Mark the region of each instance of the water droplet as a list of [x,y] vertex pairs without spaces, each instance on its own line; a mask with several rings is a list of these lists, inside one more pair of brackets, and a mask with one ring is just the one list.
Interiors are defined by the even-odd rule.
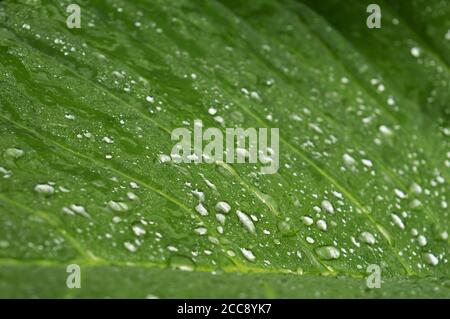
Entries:
[[34,189],[37,192],[41,194],[50,195],[54,193],[54,189],[53,186],[46,184],[37,184]]
[[311,217],[307,216],[303,216],[302,219],[303,223],[308,226],[312,224],[313,224],[313,219]]
[[319,230],[326,231],[327,229],[327,224],[325,220],[318,220],[316,223],[316,225]]
[[132,192],[127,192],[127,196],[130,200],[134,200],[133,201],[138,199],[138,196]]
[[223,225],[225,224],[226,216],[222,214],[216,214],[216,219],[219,223]]
[[421,235],[420,234],[417,238],[417,241],[420,247],[421,245],[422,247],[427,245],[427,240],[425,236]]
[[107,203],[108,207],[114,211],[123,212],[128,210],[128,206],[127,204],[122,202],[117,202],[112,200]]
[[193,195],[197,197],[200,202],[204,202],[205,198],[205,196],[203,192],[198,190],[193,190],[191,191]]
[[418,47],[415,47],[411,48],[410,52],[412,56],[417,58],[418,57],[420,56],[421,52],[419,48]]
[[252,262],[256,260],[256,258],[252,251],[248,249],[244,248],[240,248],[241,251],[243,255],[247,260],[252,261]]
[[315,250],[317,254],[321,259],[328,260],[338,259],[340,256],[340,252],[336,247],[332,246],[321,246],[323,247],[319,247]]
[[419,184],[415,183],[413,183],[410,188],[410,191],[416,194],[421,194],[422,192],[422,188]]
[[198,227],[200,228],[197,228],[194,230],[196,234],[197,233],[199,235],[205,235],[207,233],[207,229],[203,227]]
[[232,257],[236,256],[236,253],[235,252],[231,250],[227,250],[227,256],[228,254],[231,258]]
[[334,213],[334,208],[330,201],[326,200],[323,200],[321,204],[322,208],[329,213],[332,214]]
[[229,212],[231,209],[230,205],[226,202],[221,201],[223,202],[218,202],[215,207],[216,211],[222,213],[229,213]]
[[139,185],[138,184],[134,182],[130,182],[130,187],[134,189],[138,189],[139,187]]
[[133,225],[132,228],[133,233],[137,236],[144,236],[146,233],[146,231],[141,225],[137,224],[135,225]]
[[256,231],[255,227],[253,223],[253,222],[249,216],[239,210],[237,210],[236,213],[239,219],[244,226],[250,233],[254,234]]
[[164,154],[160,154],[159,157],[159,162],[162,163],[166,163],[171,161],[173,159],[168,155]]
[[379,128],[380,133],[385,136],[391,136],[393,135],[393,131],[388,127],[384,125],[381,125]]
[[208,109],[208,113],[211,115],[215,115],[217,113],[217,109],[213,107],[211,107]]
[[375,244],[376,240],[374,236],[369,232],[362,232],[359,237],[361,241],[367,243],[367,244],[371,245]]
[[131,252],[135,252],[137,251],[137,247],[133,244],[130,242],[126,242],[125,241],[124,246],[127,250]]
[[88,212],[86,210],[82,205],[81,205],[74,204],[70,205],[70,210],[74,212],[76,214],[78,214],[85,217],[90,218],[90,216]]
[[20,158],[21,157],[25,154],[23,150],[16,148],[9,148],[5,151],[4,155],[7,157],[15,160]]
[[111,138],[106,136],[104,137],[103,137],[102,141],[108,144],[113,144],[114,142],[115,141]]
[[369,167],[369,168],[373,166],[373,164],[371,160],[367,159],[362,159],[361,161],[364,166]]
[[202,203],[199,203],[195,208],[196,211],[202,216],[207,216],[208,214],[208,212],[206,208],[204,207]]
[[169,265],[171,269],[174,269],[182,271],[193,271],[195,268],[195,264],[192,259],[189,258],[184,256],[176,255],[174,255],[170,257],[169,261]]
[[392,219],[395,225],[396,225],[403,230],[404,228],[405,230],[405,226],[403,222],[398,215],[394,214],[391,214]]
[[407,197],[407,196],[402,190],[398,189],[394,189],[394,192],[397,197],[401,199],[403,199]]
[[438,258],[431,253],[426,253],[424,254],[423,255],[423,259],[429,264],[433,266],[436,266],[439,262]]

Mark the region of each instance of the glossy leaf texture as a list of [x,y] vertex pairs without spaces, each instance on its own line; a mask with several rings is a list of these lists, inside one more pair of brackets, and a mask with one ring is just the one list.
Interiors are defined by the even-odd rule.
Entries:
[[[119,297],[148,298],[229,297],[315,298],[326,297],[450,297],[449,258],[450,76],[450,4],[446,1],[378,1],[383,16],[381,29],[366,28],[368,1],[266,1],[162,1],[77,1],[81,9],[81,29],[66,27],[67,7],[72,1],[0,1],[0,262],[0,297]],[[169,157],[172,148],[171,131],[182,126],[192,131],[195,119],[202,120],[205,128],[280,128],[279,169],[276,174],[260,174],[261,164],[196,164],[174,163]],[[383,281],[380,289],[368,289],[366,282],[368,265],[379,265]],[[81,268],[81,289],[68,289],[66,266],[75,263]],[[224,210],[220,202],[228,203],[230,211]]]

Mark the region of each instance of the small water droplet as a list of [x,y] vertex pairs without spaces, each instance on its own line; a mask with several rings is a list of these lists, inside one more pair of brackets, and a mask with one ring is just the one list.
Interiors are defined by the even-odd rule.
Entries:
[[247,260],[252,261],[252,262],[256,260],[256,258],[252,251],[248,249],[244,248],[240,248],[241,251],[243,255]]
[[321,204],[322,208],[329,213],[332,214],[334,213],[334,208],[330,201],[326,200],[323,200]]
[[427,245],[427,240],[425,236],[421,235],[420,234],[417,238],[417,243],[418,241],[419,246],[422,246],[423,247]]
[[369,232],[362,232],[359,237],[361,241],[367,243],[367,244],[371,245],[375,244],[376,240],[374,236]]
[[139,224],[136,224],[132,226],[132,230],[135,235],[138,236],[144,236],[146,234],[146,230]]
[[133,244],[130,242],[124,242],[124,246],[127,250],[131,252],[135,252],[137,251],[137,247]]
[[218,202],[215,207],[216,211],[220,213],[229,213],[231,209],[230,205],[226,202],[220,201],[222,202]]
[[202,203],[199,203],[195,208],[196,211],[202,216],[207,216],[208,214],[208,212],[206,208],[204,207]]
[[17,148],[8,148],[4,153],[5,157],[7,157],[15,160],[20,158],[26,153],[22,150]]
[[54,187],[48,184],[37,184],[34,189],[37,192],[41,194],[50,195],[54,193]]
[[429,264],[433,266],[436,266],[439,262],[438,258],[434,255],[431,253],[427,253],[423,254],[423,259]]
[[256,231],[254,224],[250,217],[246,214],[242,212],[239,210],[237,210],[236,213],[239,219],[244,226],[250,233],[254,234]]
[[216,214],[216,219],[219,223],[223,225],[225,224],[226,216],[222,214]]
[[323,247],[319,247],[315,250],[317,254],[321,259],[328,260],[338,259],[340,256],[340,252],[336,247],[332,246],[321,246]]
[[303,223],[308,226],[313,224],[313,219],[311,217],[307,216],[303,216],[302,219]]
[[203,227],[198,227],[200,228],[197,228],[194,230],[196,234],[197,233],[199,235],[203,235],[207,234],[207,229]]
[[391,217],[395,225],[396,225],[403,230],[404,228],[405,230],[405,226],[403,222],[398,215],[394,214],[391,214]]
[[127,204],[122,202],[117,202],[112,200],[107,203],[110,209],[112,209],[114,211],[123,212],[128,210],[128,206]]
[[316,223],[318,229],[324,231],[328,230],[327,229],[327,224],[325,220],[318,220]]
[[421,52],[419,48],[418,47],[415,47],[411,48],[410,52],[412,56],[417,58],[418,57],[420,56]]

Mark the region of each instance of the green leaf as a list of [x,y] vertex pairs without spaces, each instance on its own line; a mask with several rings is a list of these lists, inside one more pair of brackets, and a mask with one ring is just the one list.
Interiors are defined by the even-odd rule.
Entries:
[[[0,1],[0,297],[270,297],[274,298],[361,297],[450,297],[449,274],[449,231],[450,39],[450,5],[443,1],[377,1],[382,11],[382,28],[373,30],[366,27],[368,1],[186,1],[77,1],[81,8],[81,29],[66,27],[68,1]],[[171,131],[182,126],[191,130],[195,119],[202,120],[205,128],[280,128],[280,168],[276,174],[259,174],[263,164],[188,164],[166,161],[175,142],[171,140]],[[367,269],[372,263],[381,267],[382,288],[370,289],[366,286]],[[77,263],[81,270],[81,289],[68,289],[66,266]],[[229,204],[232,210],[217,219],[216,204],[223,201]],[[209,214],[203,217],[195,207],[201,203]]]

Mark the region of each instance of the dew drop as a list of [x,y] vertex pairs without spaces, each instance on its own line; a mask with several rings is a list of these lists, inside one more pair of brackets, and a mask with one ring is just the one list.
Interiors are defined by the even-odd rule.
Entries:
[[395,225],[396,225],[403,230],[404,228],[405,230],[405,226],[403,222],[398,215],[394,214],[391,214],[391,217]]
[[141,225],[137,224],[135,225],[133,225],[132,228],[133,233],[137,236],[144,236],[146,233],[146,231]]
[[200,228],[197,228],[194,230],[196,234],[201,235],[205,235],[207,233],[207,229],[203,227],[198,227]]
[[415,47],[411,48],[410,52],[412,56],[417,58],[418,57],[419,57],[421,53],[419,48],[418,47]]
[[226,216],[222,214],[216,214],[216,219],[219,223],[223,225],[225,224]]
[[338,259],[340,257],[340,253],[338,249],[336,247],[332,246],[321,246],[323,247],[319,247],[315,250],[317,254],[321,259],[328,260]]
[[394,192],[397,197],[401,199],[403,199],[407,197],[407,196],[402,190],[398,189],[394,189]]
[[15,160],[20,158],[21,157],[25,154],[23,150],[16,148],[8,148],[4,153],[6,157],[11,158]]
[[330,201],[326,200],[323,200],[321,204],[322,208],[329,213],[332,214],[334,213],[334,208]]
[[416,194],[421,194],[422,192],[422,188],[419,184],[415,183],[413,183],[410,188],[410,191]]
[[420,234],[417,238],[418,245],[422,247],[426,246],[427,244],[427,240],[425,236],[421,235]]
[[254,234],[256,231],[253,221],[251,219],[248,215],[244,213],[239,210],[237,210],[236,213],[240,221],[244,226],[250,233]]
[[160,154],[159,157],[159,162],[162,163],[166,163],[171,161],[173,159],[168,155],[164,154]]
[[131,252],[135,252],[137,251],[137,247],[133,244],[130,242],[126,242],[125,241],[124,246],[127,250]]
[[429,264],[433,266],[436,266],[439,262],[438,258],[434,255],[431,253],[427,253],[423,254],[423,259]]
[[379,128],[380,133],[385,136],[391,136],[393,135],[393,131],[388,127],[384,125],[381,125]]
[[208,212],[206,208],[204,207],[202,203],[199,203],[195,208],[196,211],[202,216],[207,216],[208,214]]
[[53,186],[46,184],[37,184],[34,189],[37,192],[41,194],[50,195],[54,193],[54,189]]
[[348,167],[352,167],[356,164],[356,160],[351,156],[348,154],[344,154],[342,157],[344,164]]
[[85,217],[90,218],[90,216],[89,214],[83,206],[75,204],[71,204],[73,205],[70,205],[70,209],[75,213]]
[[374,236],[369,232],[362,232],[359,237],[361,241],[367,244],[371,245],[375,244],[376,240]]
[[307,216],[303,216],[302,219],[303,223],[308,226],[313,224],[313,219],[311,217]]
[[127,204],[122,202],[117,202],[112,200],[107,203],[108,207],[114,211],[121,212],[127,211],[128,210],[128,206]]
[[248,249],[244,248],[240,248],[241,251],[243,255],[247,260],[252,261],[252,262],[256,260],[256,258],[252,251]]
[[316,223],[316,225],[319,230],[326,231],[327,229],[327,224],[325,220],[318,220]]
[[225,202],[221,201],[223,202],[218,202],[215,206],[216,211],[220,213],[229,213],[231,209],[230,205],[226,202]]

